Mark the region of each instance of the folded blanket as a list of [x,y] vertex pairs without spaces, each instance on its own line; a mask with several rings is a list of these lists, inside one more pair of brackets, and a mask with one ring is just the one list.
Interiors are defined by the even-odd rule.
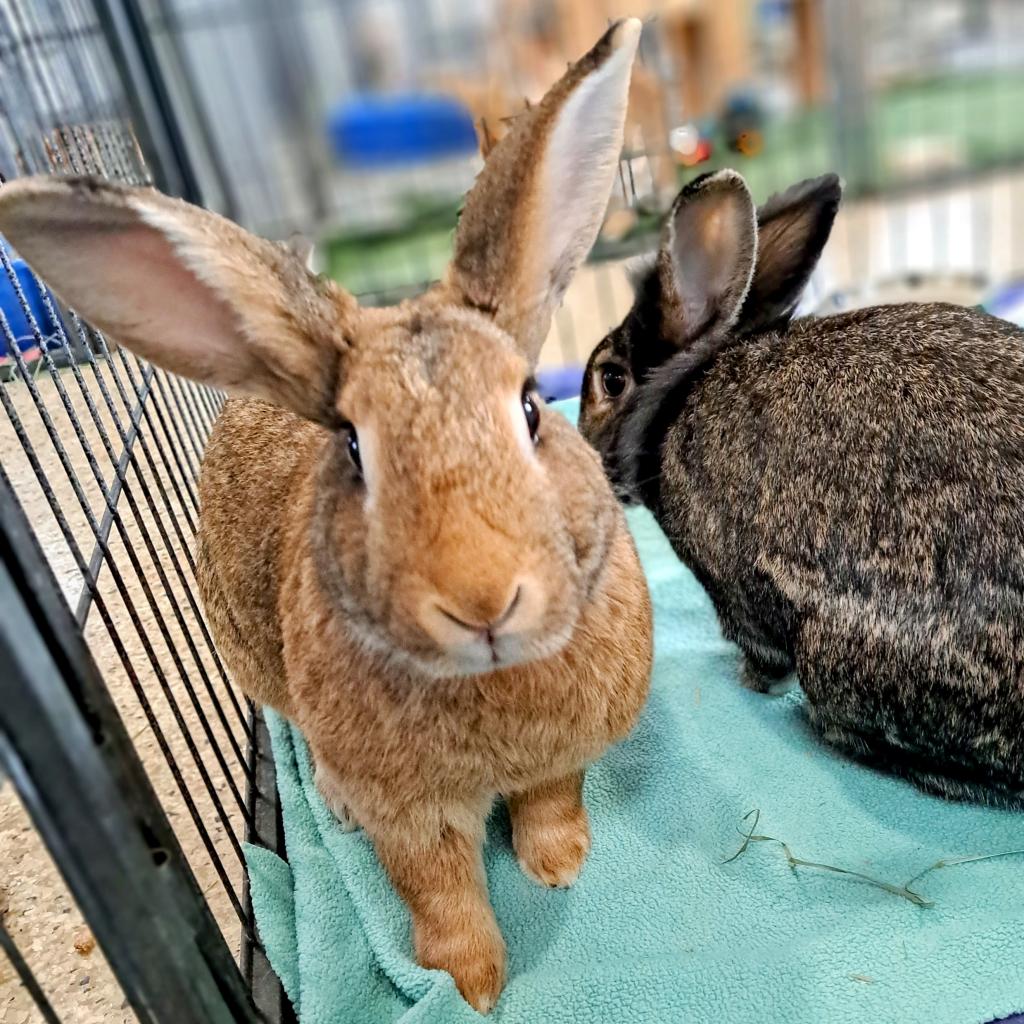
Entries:
[[[710,602],[645,511],[630,516],[655,604],[656,656],[651,698],[633,734],[589,771],[584,789],[594,836],[593,851],[577,884],[568,891],[545,891],[523,876],[511,851],[508,815],[499,805],[491,818],[485,852],[491,897],[509,949],[509,983],[491,1018],[497,1024],[673,1024],[684,1021],[741,1024],[877,1024],[881,1021],[978,1024],[1024,1009],[1024,855],[1024,815],[946,803],[831,753],[808,731],[799,690],[773,698],[748,692],[737,682],[738,651],[722,639]],[[304,1024],[455,1023],[481,1019],[461,999],[448,975],[418,967],[412,958],[408,917],[362,832],[343,833],[317,795],[305,745],[295,728],[268,713],[282,799],[288,863],[258,848],[247,848],[253,904],[267,952]],[[852,875],[790,863],[781,844],[756,839],[732,860],[757,817],[755,833],[785,842],[791,858],[846,869]],[[913,882],[907,891],[890,891],[857,876],[862,874],[898,889],[936,862],[997,853],[1007,855],[935,868]]]

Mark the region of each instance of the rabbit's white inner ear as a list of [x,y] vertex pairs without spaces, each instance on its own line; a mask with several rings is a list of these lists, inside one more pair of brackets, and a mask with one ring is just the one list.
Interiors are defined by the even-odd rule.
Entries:
[[743,179],[733,171],[721,171],[685,189],[677,200],[668,223],[663,251],[667,258],[662,262],[669,270],[667,304],[671,307],[666,321],[672,326],[678,344],[687,344],[710,331],[728,328],[736,320],[751,283],[757,250],[757,226],[754,206]]
[[173,372],[227,389],[243,389],[252,372],[252,355],[244,343],[239,318],[210,284],[201,280],[201,265],[193,269],[169,232],[159,216],[141,207],[137,221],[123,230],[75,240],[73,247],[88,264],[78,267],[76,272],[54,273],[55,286],[82,315],[130,349]]
[[484,313],[513,338],[530,365],[535,362],[567,285],[595,240],[610,193],[621,148],[631,69],[642,27],[638,19],[628,19],[617,24],[549,90],[540,104],[519,116],[509,132],[495,147],[467,198],[456,234],[454,256],[443,287],[450,298]]
[[132,190],[87,180],[21,179],[0,189],[0,231],[67,304],[115,340],[165,369],[215,386],[255,394],[319,422],[332,423],[340,357],[332,334],[356,304],[341,293],[318,288],[291,253],[207,212],[147,190]]
[[536,252],[526,254],[537,261],[534,268],[527,267],[523,270],[543,275],[538,283],[549,293],[544,297],[552,309],[557,308],[572,277],[594,243],[605,212],[622,147],[631,68],[639,38],[639,23],[619,29],[628,34],[609,59],[577,86],[557,116],[543,160],[543,173],[538,187],[543,209],[535,223],[541,235]]

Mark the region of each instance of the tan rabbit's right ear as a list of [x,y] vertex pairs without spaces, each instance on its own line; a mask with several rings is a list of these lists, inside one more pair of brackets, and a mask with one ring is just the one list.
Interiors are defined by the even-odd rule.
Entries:
[[221,217],[149,189],[133,189],[90,178],[22,178],[0,187],[0,233],[71,308],[118,342],[161,367],[207,384],[252,394],[283,405],[313,421],[333,426],[346,325],[356,314],[356,301],[332,284],[314,278],[296,255],[285,247],[257,237]]
[[443,286],[454,300],[483,312],[514,338],[531,365],[536,360],[567,286],[596,239],[612,187],[621,151],[631,69],[641,30],[640,20],[633,18],[615,23],[589,52],[572,66],[536,106],[517,117],[509,133],[495,146],[465,204],[455,238],[454,255]]

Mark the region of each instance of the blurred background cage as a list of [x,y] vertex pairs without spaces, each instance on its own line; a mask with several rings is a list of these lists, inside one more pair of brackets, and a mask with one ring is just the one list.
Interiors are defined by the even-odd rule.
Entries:
[[[647,21],[631,92],[625,149],[607,217],[592,258],[572,286],[542,354],[542,384],[551,397],[575,393],[586,354],[631,304],[625,260],[655,245],[661,215],[682,182],[726,164],[745,174],[757,200],[810,175],[838,169],[847,184],[844,206],[803,311],[917,297],[978,304],[1019,320],[1024,181],[1024,5],[1017,0],[444,0],[0,0],[0,180],[32,173],[89,174],[158,188],[214,208],[270,238],[301,232],[317,242],[317,267],[371,303],[393,303],[424,288],[444,270],[461,197],[507,124],[618,16],[637,13]],[[142,364],[66,310],[0,239],[0,763],[8,776],[0,797],[0,1021],[287,1021],[289,1005],[262,954],[246,891],[243,844],[248,841],[285,853],[262,721],[234,688],[213,646],[196,594],[194,549],[198,463],[223,397]]]

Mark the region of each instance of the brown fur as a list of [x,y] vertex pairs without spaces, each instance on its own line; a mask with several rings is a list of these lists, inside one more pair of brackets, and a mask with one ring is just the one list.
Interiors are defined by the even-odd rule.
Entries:
[[[498,794],[509,798],[516,851],[526,872],[546,885],[567,885],[579,872],[591,841],[581,791],[584,767],[629,731],[646,697],[652,652],[649,598],[630,536],[595,455],[565,419],[542,408],[536,442],[531,441],[521,397],[552,312],[597,231],[619,151],[629,68],[640,25],[615,25],[494,151],[465,207],[446,283],[397,308],[363,309],[332,283],[313,278],[289,249],[253,238],[216,217],[150,193],[79,181],[26,180],[0,189],[0,228],[70,304],[125,343],[180,373],[273,400],[231,399],[214,427],[202,469],[198,574],[210,625],[234,678],[250,696],[285,713],[301,727],[315,759],[317,785],[338,817],[362,824],[410,911],[418,961],[450,971],[464,996],[481,1011],[493,1006],[504,979],[504,947],[487,895],[480,851],[486,814]],[[552,195],[545,162],[555,134],[569,149],[577,196]],[[593,74],[598,85],[597,117],[580,126],[558,120],[561,109]],[[552,212],[572,229],[553,236]],[[350,456],[357,437],[362,471]]]

